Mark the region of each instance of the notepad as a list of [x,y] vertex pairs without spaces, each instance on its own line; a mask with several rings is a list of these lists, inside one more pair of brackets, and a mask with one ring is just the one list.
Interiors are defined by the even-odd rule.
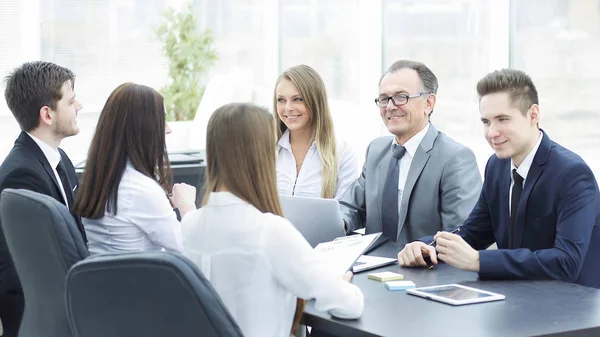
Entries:
[[411,281],[388,281],[390,282],[385,282],[385,285],[388,290],[393,291],[400,291],[412,288],[415,288],[416,285]]
[[371,279],[382,282],[398,280],[403,280],[403,275],[398,273],[390,272],[386,272],[372,273],[368,275],[368,278]]

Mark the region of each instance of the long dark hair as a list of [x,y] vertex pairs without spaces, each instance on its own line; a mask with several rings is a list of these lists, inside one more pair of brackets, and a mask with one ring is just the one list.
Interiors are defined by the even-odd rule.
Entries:
[[166,150],[165,137],[165,111],[163,97],[155,90],[149,87],[132,83],[124,83],[115,89],[109,97],[101,113],[89,151],[82,182],[75,201],[73,209],[74,213],[86,218],[97,219],[104,217],[105,211],[117,214],[117,204],[118,188],[128,159],[136,170],[157,181],[167,194],[170,189],[168,179],[170,168]]
[[[277,189],[276,176],[276,137],[274,120],[269,112],[262,108],[252,104],[244,103],[231,103],[218,108],[212,115],[207,126],[206,153],[207,162],[206,173],[206,192],[203,203],[207,202],[211,193],[216,191],[222,184],[233,194],[251,204],[262,212],[283,216],[283,214]],[[298,327],[305,307],[305,301],[297,297],[291,333],[294,334]]]

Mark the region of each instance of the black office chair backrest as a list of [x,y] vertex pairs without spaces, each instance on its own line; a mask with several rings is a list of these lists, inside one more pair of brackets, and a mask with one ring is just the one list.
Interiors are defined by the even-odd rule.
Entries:
[[143,252],[141,253],[97,255],[73,265],[67,277],[67,305],[69,321],[75,337],[160,337],[171,336],[175,337],[194,336],[237,337],[242,336],[240,329],[221,301],[209,282],[192,262],[178,254],[163,252]]
[[18,336],[37,337],[71,337],[64,300],[66,275],[72,265],[90,255],[87,249],[73,217],[66,206],[49,196],[26,190],[4,189],[0,199],[0,217],[6,241],[14,264],[20,279],[25,298],[25,309]]

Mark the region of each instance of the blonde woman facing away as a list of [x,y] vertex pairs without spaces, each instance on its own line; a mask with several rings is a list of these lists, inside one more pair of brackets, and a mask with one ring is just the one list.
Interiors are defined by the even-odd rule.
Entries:
[[362,313],[364,301],[361,291],[349,282],[353,274],[339,275],[332,274],[326,263],[319,259],[302,235],[283,217],[276,185],[276,141],[272,115],[262,108],[249,104],[233,103],[217,109],[211,117],[208,125],[206,147],[207,173],[206,192],[202,208],[188,213],[182,223],[184,254],[190,258],[210,281],[246,337],[271,336],[288,336],[296,329],[304,309],[304,300],[315,299],[317,309],[341,318],[358,318]]
[[274,95],[275,124],[278,137],[277,180],[278,190],[281,195],[293,195],[311,197],[340,198],[352,182],[359,177],[358,165],[352,152],[344,142],[336,141],[333,123],[329,109],[327,95],[323,80],[315,70],[305,64],[286,69],[277,80]]

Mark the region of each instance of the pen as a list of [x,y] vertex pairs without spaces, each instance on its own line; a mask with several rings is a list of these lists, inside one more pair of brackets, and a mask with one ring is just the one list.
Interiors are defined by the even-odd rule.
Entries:
[[[431,262],[430,257],[426,257],[427,268],[431,271],[434,267],[432,263]],[[458,227],[449,233],[454,234],[461,232],[460,231],[460,227]],[[428,244],[428,246],[434,246],[436,243],[435,239]]]
[[[453,230],[449,233],[454,234],[461,232],[460,231],[460,227],[457,227],[457,228]],[[427,245],[432,246],[436,244],[436,241],[434,240],[432,241]]]

